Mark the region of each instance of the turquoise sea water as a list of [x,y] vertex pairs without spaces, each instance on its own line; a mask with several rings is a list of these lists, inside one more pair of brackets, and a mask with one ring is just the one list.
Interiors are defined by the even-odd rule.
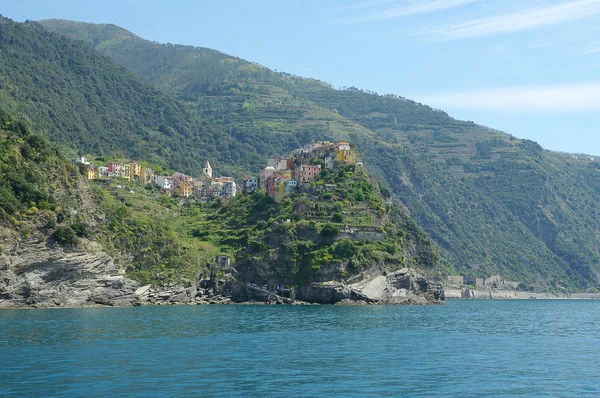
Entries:
[[454,301],[445,306],[423,307],[395,306],[340,307],[334,306],[184,306],[123,308],[32,310],[0,310],[0,396],[175,396],[526,396],[600,396],[600,301],[533,301]]

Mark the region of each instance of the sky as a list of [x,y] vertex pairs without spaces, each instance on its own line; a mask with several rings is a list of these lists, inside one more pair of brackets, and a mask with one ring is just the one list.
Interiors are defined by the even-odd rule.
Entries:
[[88,22],[116,24],[146,39],[166,43],[191,45],[215,49],[274,69],[327,82],[336,87],[356,87],[382,94],[396,94],[443,110],[458,119],[472,121],[519,137],[535,140],[549,150],[600,155],[600,0],[110,0],[96,1],[74,0],[0,0],[0,14],[17,21],[59,18]]

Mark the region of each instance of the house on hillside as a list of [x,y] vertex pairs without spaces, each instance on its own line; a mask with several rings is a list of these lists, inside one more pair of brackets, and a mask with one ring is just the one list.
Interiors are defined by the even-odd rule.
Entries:
[[131,162],[126,165],[127,166],[129,170],[129,179],[132,180],[136,177],[140,178],[141,174],[141,170],[142,168],[140,164],[136,162]]
[[269,178],[274,176],[277,172],[277,170],[272,166],[268,166],[261,170],[260,173],[260,177],[259,175],[260,181],[260,188],[262,189],[266,189],[267,187],[267,181]]
[[120,177],[125,177],[125,168],[123,164],[119,164],[112,162],[108,162],[108,168],[109,176]]
[[91,165],[89,165],[87,169],[87,178],[90,180],[99,178],[98,177],[98,171],[96,168]]
[[245,179],[244,177],[242,189],[243,194],[251,194],[257,191],[258,189],[258,179],[254,177],[246,177]]
[[357,160],[357,153],[351,149],[349,142],[340,142],[336,144],[336,160],[340,162],[354,164]]
[[220,269],[226,268],[230,266],[231,260],[229,256],[225,255],[220,255],[216,257],[216,261],[217,267],[222,268]]
[[83,164],[89,167],[90,163],[86,158],[82,156],[83,157],[78,157],[72,160],[72,163],[77,164]]
[[315,177],[319,175],[321,171],[321,165],[299,165],[294,170],[294,178],[297,182],[298,186],[306,184],[310,184],[315,178]]
[[148,167],[141,167],[140,176],[141,181],[145,184],[151,184],[153,180],[154,173],[153,170]]
[[297,181],[294,179],[290,179],[285,181],[285,194],[286,196],[289,195],[297,190]]
[[153,181],[156,186],[168,192],[172,191],[174,187],[174,181],[172,177],[157,175],[153,176]]
[[237,190],[236,184],[233,178],[231,177],[220,177],[220,179],[219,179],[222,184],[221,193],[221,197],[228,198],[230,198],[236,196]]
[[109,174],[108,167],[103,166],[99,166],[98,169],[98,177],[101,178],[108,178],[109,176]]
[[194,186],[191,180],[180,180],[175,189],[176,194],[177,193],[179,197],[183,197],[187,198],[193,195],[194,193]]

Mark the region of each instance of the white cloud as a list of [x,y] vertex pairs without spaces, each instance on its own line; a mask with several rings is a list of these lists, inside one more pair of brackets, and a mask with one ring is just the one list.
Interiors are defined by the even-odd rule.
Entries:
[[438,34],[450,39],[460,39],[510,33],[551,25],[574,21],[595,15],[600,14],[600,0],[580,0],[539,8],[534,8],[508,14],[477,19],[467,22],[431,31],[428,33]]
[[592,48],[582,52],[582,54],[592,54],[599,53],[600,51],[600,46],[594,48]]
[[415,96],[416,100],[434,107],[442,109],[468,109],[517,113],[585,113],[600,112],[600,82],[591,82],[578,84],[543,86],[527,86],[480,90],[419,96]]
[[[355,17],[351,17],[339,20],[339,22],[346,23],[359,23],[372,22],[420,14],[429,13],[446,9],[457,7],[481,0],[431,0],[423,1],[407,0],[409,1],[396,2],[382,10],[371,11]],[[387,4],[387,1],[375,1],[355,5],[354,8],[371,8],[378,5]]]

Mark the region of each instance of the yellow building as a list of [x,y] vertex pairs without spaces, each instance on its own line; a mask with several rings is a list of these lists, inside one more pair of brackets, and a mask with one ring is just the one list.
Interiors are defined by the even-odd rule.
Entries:
[[292,179],[292,170],[285,170],[277,173],[279,175],[287,179]]
[[140,174],[140,178],[144,184],[148,184],[152,183],[152,179],[154,175],[154,174],[153,170],[147,167],[141,167]]
[[339,149],[336,152],[336,160],[341,162],[350,163],[356,163],[356,158],[357,158],[356,154],[353,150]]
[[142,168],[140,164],[136,162],[131,162],[125,165],[125,171],[126,177],[127,177],[131,180],[133,180],[135,176],[140,177],[141,177],[141,172]]
[[90,168],[87,169],[87,177],[89,180],[93,179],[97,179],[98,177],[98,171],[95,169],[90,167]]
[[275,182],[275,191],[274,200],[277,202],[281,202],[285,196],[285,188],[287,179],[282,178],[278,178]]
[[193,195],[194,193],[194,186],[193,182],[189,181],[180,181],[176,189],[177,194],[181,197],[188,197]]
[[129,180],[132,180],[131,165],[130,163],[124,165],[124,170],[123,177],[124,177]]

